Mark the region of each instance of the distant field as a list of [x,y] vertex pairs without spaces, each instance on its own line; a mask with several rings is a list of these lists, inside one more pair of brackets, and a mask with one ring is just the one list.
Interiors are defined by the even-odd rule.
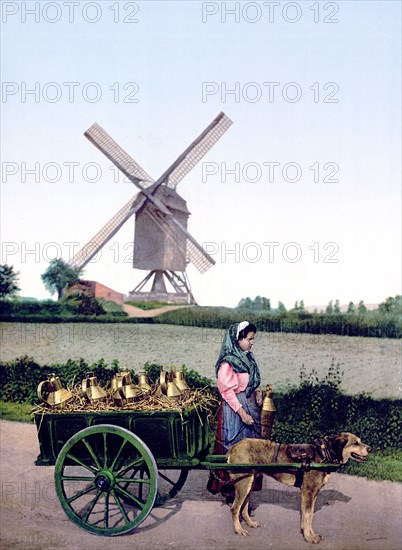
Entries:
[[[89,362],[103,358],[108,362],[117,358],[122,365],[139,371],[147,361],[165,365],[185,365],[196,370],[207,377],[214,378],[214,366],[224,334],[224,330],[168,325],[132,324],[106,324],[82,323],[58,324],[0,323],[1,341],[0,360],[11,360],[26,354],[33,357],[39,364],[63,363],[68,359],[83,358]],[[304,364],[308,371],[316,369],[320,377],[325,375],[332,361],[339,363],[344,374],[342,387],[347,393],[354,394],[364,391],[375,397],[385,397],[402,398],[402,393],[399,389],[401,374],[401,341],[396,339],[352,337],[329,335],[266,333],[257,333],[254,352],[261,370],[263,384],[270,383],[277,387],[298,382],[300,367]]]

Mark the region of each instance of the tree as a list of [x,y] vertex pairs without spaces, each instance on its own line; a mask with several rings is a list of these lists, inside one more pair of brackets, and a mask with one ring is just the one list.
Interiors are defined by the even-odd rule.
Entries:
[[402,313],[402,295],[398,295],[394,297],[389,297],[383,302],[379,304],[379,310],[384,313],[392,313],[390,312],[398,313]]
[[257,311],[263,310],[262,309],[262,298],[259,294],[258,296],[256,296],[253,302],[253,309]]
[[326,313],[328,314],[332,314],[333,312],[333,301],[331,300],[328,304],[326,308]]
[[356,312],[356,309],[354,303],[351,301],[350,301],[348,306],[347,313],[352,314]]
[[300,304],[296,299],[294,307],[292,310],[289,311],[299,312],[303,312],[307,311],[305,309],[304,300],[302,300],[301,299]]
[[53,295],[56,291],[58,295],[58,301],[62,297],[63,291],[67,285],[77,280],[81,274],[82,270],[79,268],[73,268],[66,263],[61,259],[55,259],[51,260],[47,269],[41,276],[45,288]]
[[340,303],[338,299],[336,299],[334,307],[334,313],[338,313],[342,312],[340,310]]
[[278,312],[282,313],[287,311],[285,306],[280,300],[278,303]]
[[246,297],[248,298],[242,298],[239,303],[237,307],[237,309],[246,310],[251,310],[252,308],[252,301],[250,297]]
[[367,311],[367,309],[363,301],[364,300],[361,300],[358,305],[357,312],[358,310],[358,314],[365,314]]
[[15,272],[12,266],[8,266],[7,264],[0,264],[0,299],[4,299],[8,297],[11,297],[21,289],[18,286],[18,275],[20,274]]
[[262,300],[262,309],[270,311],[271,309],[271,303],[270,298],[263,297]]

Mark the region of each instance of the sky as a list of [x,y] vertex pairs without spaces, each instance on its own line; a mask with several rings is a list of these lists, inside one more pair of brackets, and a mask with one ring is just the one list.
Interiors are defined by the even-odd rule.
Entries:
[[[1,2],[1,86],[1,260],[19,272],[20,295],[44,299],[50,297],[40,278],[52,258],[61,257],[67,262],[137,191],[82,134],[96,121],[156,180],[222,110],[234,123],[176,188],[191,211],[187,229],[217,263],[202,275],[190,264],[187,272],[195,298],[200,305],[235,307],[242,297],[268,296],[275,307],[279,300],[289,308],[302,299],[305,305],[326,305],[328,301],[378,303],[401,292],[401,112],[400,83],[401,5],[398,1],[276,2],[212,2],[171,0],[135,2],[83,1]],[[83,278],[97,281],[126,295],[147,273],[131,268],[134,221],[132,217],[84,270]]]

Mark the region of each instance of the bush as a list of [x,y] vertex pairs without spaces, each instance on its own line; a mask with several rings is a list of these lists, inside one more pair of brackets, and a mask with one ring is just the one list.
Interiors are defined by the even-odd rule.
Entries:
[[323,334],[334,334],[344,336],[384,337],[393,338],[402,338],[402,323],[401,316],[397,313],[383,313],[376,311],[368,312],[364,315],[341,313],[311,313],[304,311],[244,311],[236,309],[213,307],[195,307],[179,309],[158,316],[157,321],[163,323],[225,329],[231,324],[245,319],[255,324],[260,331]]
[[59,376],[64,387],[71,387],[84,378],[87,372],[93,372],[102,386],[107,385],[118,370],[118,362],[114,361],[109,367],[103,358],[94,363],[89,364],[82,359],[76,360],[68,360],[65,365],[56,364],[41,366],[35,362],[33,358],[24,356],[7,363],[0,363],[0,400],[21,403],[27,402],[33,404],[38,402],[37,388],[40,382],[47,379],[48,375],[53,374]]
[[[274,395],[274,401],[277,409],[272,438],[283,443],[297,443],[313,441],[318,435],[329,435],[343,431],[349,431],[361,437],[363,441],[378,450],[402,450],[402,400],[374,399],[364,394],[353,396],[346,395],[340,389],[342,377],[339,366],[332,364],[324,378],[320,380],[315,373],[307,374],[305,370],[301,369],[299,385],[284,389],[281,394]],[[38,402],[37,389],[39,383],[53,373],[60,377],[64,387],[80,383],[88,372],[93,372],[102,387],[107,386],[119,368],[118,361],[114,361],[109,365],[102,359],[89,365],[84,359],[69,360],[63,365],[56,364],[40,366],[32,358],[25,356],[6,363],[0,363],[0,401],[34,404]],[[218,397],[217,387],[210,379],[202,376],[197,372],[183,366],[183,371],[187,384],[192,388],[207,388]],[[143,368],[152,383],[158,383],[161,365],[147,362]],[[136,378],[135,370],[130,370],[134,382]],[[168,371],[168,365],[163,367]]]
[[19,301],[10,301],[1,303],[1,314],[33,315],[50,315],[61,314],[63,309],[60,303],[52,300],[37,301],[27,300],[23,300]]
[[78,294],[70,295],[65,297],[60,301],[62,306],[64,310],[73,314],[84,315],[102,315],[106,313],[102,305],[92,296],[84,293],[83,293]]
[[0,320],[6,322],[74,322],[87,322],[91,320],[95,317],[98,322],[114,322],[126,319],[130,322],[126,313],[119,304],[116,304],[102,300],[97,300],[91,296],[80,293],[63,297],[60,301],[56,302],[52,300],[37,301],[27,300],[0,302]]
[[[304,311],[282,311],[278,310],[244,311],[236,308],[191,306],[179,308],[155,317],[140,318],[142,323],[157,323],[225,329],[231,324],[246,319],[257,325],[258,330],[268,332],[324,334],[333,334],[344,336],[382,337],[387,338],[402,338],[402,319],[399,311],[385,312],[381,310],[369,311],[363,314],[353,313],[311,313]],[[118,306],[102,301],[103,312],[94,304],[90,307],[78,306],[76,302],[67,302],[67,307],[63,307],[63,303],[54,302],[50,300],[41,302],[23,300],[0,303],[0,320],[12,322],[72,322],[88,322],[95,315],[98,322],[138,322],[138,318],[131,318]],[[162,303],[135,303],[144,308],[159,307]]]
[[118,317],[128,317],[128,314],[124,311],[123,306],[123,305],[101,298],[97,298],[97,301],[100,303],[104,310],[106,314],[107,314]]
[[319,435],[328,435],[342,431],[352,432],[359,436],[363,441],[377,449],[402,449],[402,400],[374,399],[364,394],[353,396],[344,394],[340,389],[342,377],[339,366],[332,364],[324,378],[320,381],[314,372],[308,375],[302,368],[300,375],[300,382],[299,386],[288,389],[281,395],[274,398],[277,410],[275,423],[272,436],[274,440],[289,443],[312,441]]

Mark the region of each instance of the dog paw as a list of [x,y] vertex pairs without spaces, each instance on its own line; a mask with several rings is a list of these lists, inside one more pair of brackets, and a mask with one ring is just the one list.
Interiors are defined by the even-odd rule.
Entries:
[[248,531],[240,527],[239,529],[235,530],[235,532],[237,535],[244,536],[249,536],[249,535]]
[[247,525],[252,528],[257,528],[261,527],[261,524],[248,518],[248,520],[246,520]]
[[304,537],[307,542],[311,544],[319,544],[321,541],[323,537],[319,534],[313,533],[308,536],[306,536]]

